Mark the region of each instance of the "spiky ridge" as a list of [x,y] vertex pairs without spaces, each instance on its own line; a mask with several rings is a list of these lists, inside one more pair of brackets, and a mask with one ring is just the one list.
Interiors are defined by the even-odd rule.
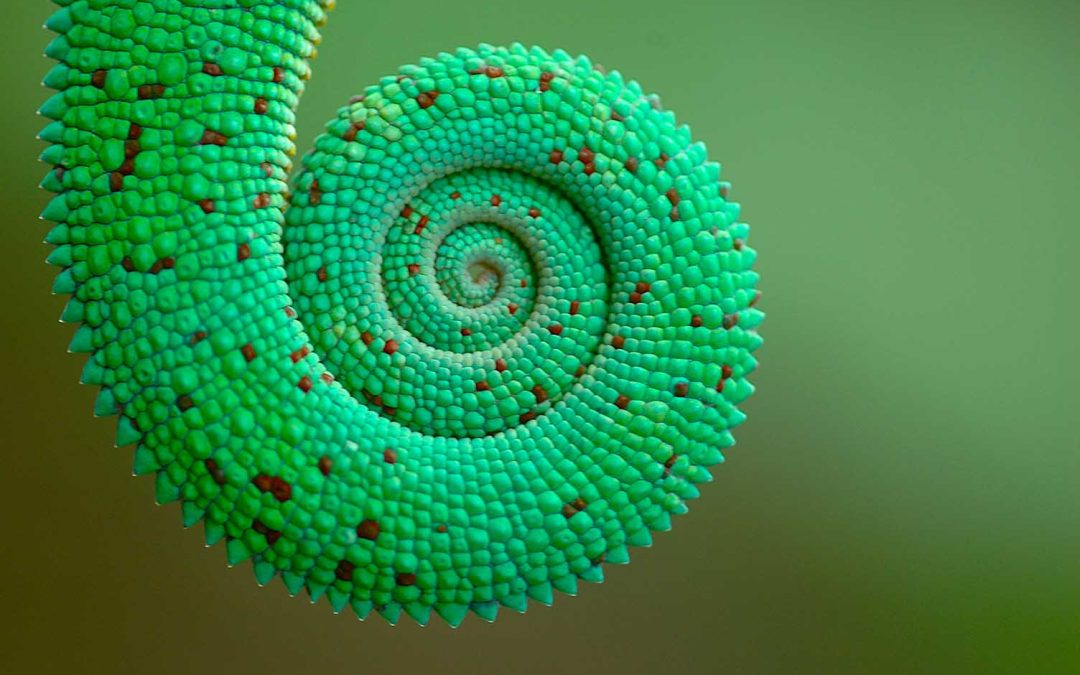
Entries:
[[251,559],[261,584],[280,574],[288,589],[395,621],[403,610],[423,624],[433,609],[454,626],[471,610],[491,621],[500,604],[523,611],[529,598],[550,604],[553,589],[573,594],[578,579],[600,581],[602,562],[628,562],[628,545],[646,546],[697,493],[743,416],[734,406],[749,395],[759,321],[747,229],[702,147],[634,83],[558,51],[483,46],[425,60],[381,81],[340,111],[307,159],[286,215],[293,115],[329,0],[61,0],[47,26],[59,34],[46,51],[59,62],[45,81],[59,92],[42,107],[50,171],[42,186],[57,193],[42,216],[53,221],[51,262],[62,267],[54,289],[72,296],[62,318],[79,323],[71,350],[90,354],[82,381],[102,386],[95,412],[120,415],[118,445],[135,444],[135,473],[156,473],[158,501],[181,500],[185,525],[204,522],[208,544],[225,538],[230,563]]

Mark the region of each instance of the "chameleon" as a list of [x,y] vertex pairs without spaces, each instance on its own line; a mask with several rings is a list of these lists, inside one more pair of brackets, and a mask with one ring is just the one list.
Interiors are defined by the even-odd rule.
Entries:
[[696,498],[745,415],[737,406],[751,394],[761,312],[749,231],[705,147],[640,85],[583,57],[516,44],[441,52],[380,79],[339,109],[291,179],[296,111],[332,0],[57,0],[46,54],[56,61],[43,83],[55,91],[41,107],[46,175],[49,263],[60,267],[53,290],[70,296],[61,318],[76,325],[69,351],[88,355],[80,381],[99,387],[94,414],[117,416],[117,447],[134,446],[134,474],[154,476],[157,503],[179,502],[184,527],[203,525],[207,546],[223,542],[229,565],[249,561],[261,586],[279,578],[289,592],[396,623],[404,613],[423,626],[434,613],[455,627],[471,612],[491,622],[502,606],[517,611],[603,579],[603,565],[628,563],[630,548],[645,546]]

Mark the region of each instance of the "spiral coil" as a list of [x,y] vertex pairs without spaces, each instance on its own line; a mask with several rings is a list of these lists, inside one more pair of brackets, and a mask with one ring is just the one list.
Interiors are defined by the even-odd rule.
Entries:
[[600,581],[602,562],[628,562],[628,546],[646,546],[694,496],[744,416],[735,406],[749,395],[759,320],[748,230],[702,146],[635,83],[567,54],[514,45],[443,53],[383,79],[338,111],[288,190],[293,115],[328,2],[289,0],[108,2],[65,0],[47,25],[60,34],[46,52],[60,62],[45,81],[60,92],[46,103],[46,187],[58,193],[43,216],[58,223],[46,239],[57,246],[49,261],[62,266],[55,290],[73,295],[63,318],[81,323],[71,349],[90,354],[83,380],[102,386],[96,412],[120,415],[119,444],[135,443],[135,473],[156,473],[158,501],[181,501],[185,524],[205,523],[208,544],[225,538],[230,563],[251,559],[260,583],[279,575],[290,591],[328,597],[335,611],[350,605],[362,619],[374,608],[393,623],[403,610],[423,624],[433,609],[455,626],[469,610],[493,620],[500,604],[524,611],[528,597],[550,604],[553,589],[573,594],[578,580]]

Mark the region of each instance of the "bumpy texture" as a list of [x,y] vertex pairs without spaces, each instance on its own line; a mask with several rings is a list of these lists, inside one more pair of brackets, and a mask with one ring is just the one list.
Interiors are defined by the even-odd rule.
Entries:
[[59,91],[44,106],[48,189],[58,193],[42,216],[59,224],[48,234],[60,272],[54,290],[72,296],[62,318],[78,323],[71,350],[90,354],[82,380],[101,386],[96,412],[119,415],[118,445],[135,444],[135,473],[156,473],[158,501],[180,500],[186,526],[203,521],[209,544],[225,539],[230,563],[250,559],[261,584],[279,575],[289,590],[396,621],[403,610],[422,624],[433,609],[454,626],[471,610],[490,621],[501,605],[524,611],[528,597],[550,604],[553,589],[573,594],[578,580],[601,581],[601,562],[627,563],[629,546],[643,546],[695,497],[743,416],[735,405],[750,395],[759,320],[748,233],[704,149],[636,84],[580,58],[518,45],[443,53],[384,79],[338,112],[288,192],[294,112],[329,0],[62,0],[47,26],[59,34],[46,51],[59,62],[45,82]]

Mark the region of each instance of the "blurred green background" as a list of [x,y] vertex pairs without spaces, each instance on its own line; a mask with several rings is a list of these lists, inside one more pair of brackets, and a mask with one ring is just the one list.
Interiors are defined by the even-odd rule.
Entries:
[[0,517],[2,521],[0,671],[8,673],[538,673],[1080,673],[1080,435],[1077,430],[1080,147],[1080,5],[1074,1],[756,2],[565,0],[506,3],[457,1],[341,2],[331,21],[298,119],[302,151],[347,97],[403,63],[455,46],[520,41],[582,52],[655,90],[724,165],[760,253],[766,345],[738,445],[691,512],[626,567],[608,567],[608,582],[521,615],[507,612],[492,626],[471,616],[460,629],[364,622],[288,596],[280,585],[259,591],[248,567],[226,570],[222,546],[204,551],[199,530],[183,531],[178,508],[153,506],[153,480],[130,478],[131,451],[112,448],[114,421],[91,418],[93,389],[76,384],[84,359],[64,353],[73,329],[55,322],[65,301],[48,293],[55,270],[44,265],[41,176],[36,108],[44,99],[47,0],[4,2],[2,90],[4,242],[0,349],[6,358],[0,390]]

